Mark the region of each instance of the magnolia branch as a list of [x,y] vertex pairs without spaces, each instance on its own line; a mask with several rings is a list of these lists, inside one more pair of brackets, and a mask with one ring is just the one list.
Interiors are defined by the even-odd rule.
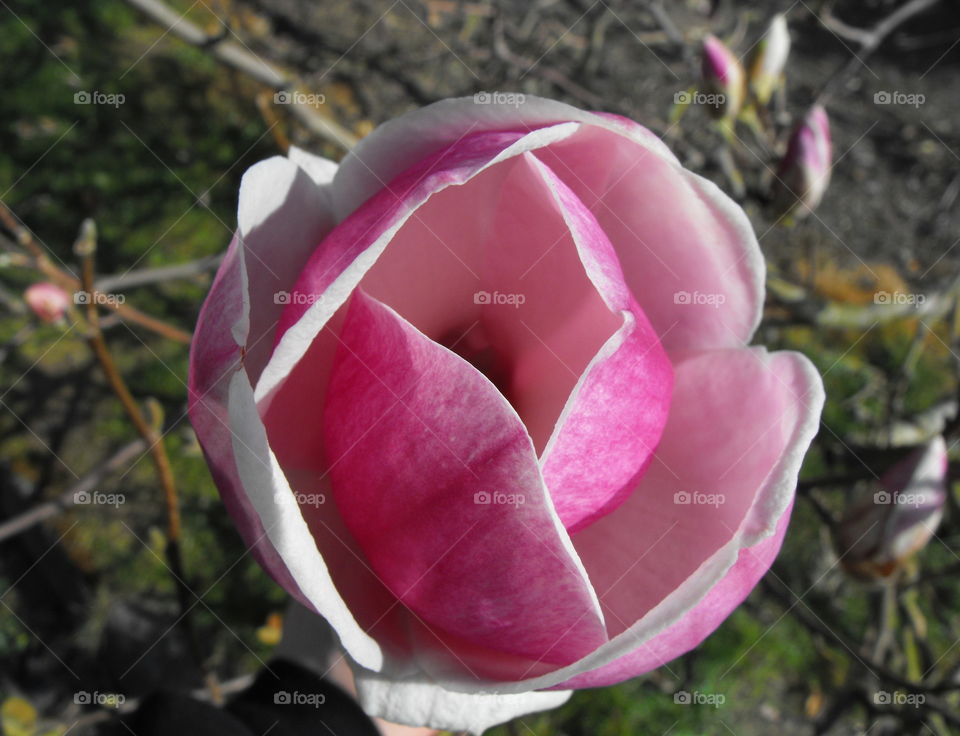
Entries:
[[[168,542],[174,546],[179,544],[180,534],[179,505],[172,470],[159,431],[147,421],[125,383],[106,344],[100,326],[98,309],[95,303],[89,300],[85,307],[88,326],[88,340],[112,389],[119,399],[131,421],[149,448],[166,500],[168,523]],[[82,287],[90,292],[94,287],[94,255],[96,247],[95,225],[88,219],[83,225],[75,249],[82,260]]]
[[[209,53],[221,63],[238,71],[275,92],[296,92],[299,86],[296,78],[255,55],[242,45],[226,39],[228,29],[224,23],[224,33],[210,35],[159,0],[127,0],[125,1],[164,28],[165,32]],[[291,96],[289,107],[293,115],[314,134],[347,150],[353,147],[358,139],[351,131],[334,121],[319,114],[314,106],[298,99],[296,94]]]
[[895,29],[916,15],[938,4],[941,0],[911,0],[882,19],[870,29],[861,29],[852,27],[833,17],[828,4],[818,17],[825,27],[839,37],[858,43],[861,47],[856,54],[829,79],[818,94],[817,99],[823,102],[865,63],[865,59],[871,55]]
[[[26,251],[30,259],[21,265],[33,267],[58,286],[69,292],[78,292],[82,287],[81,280],[66,270],[54,264],[44,249],[4,203],[0,201],[0,220],[14,236],[18,245]],[[190,344],[191,334],[144,313],[126,304],[114,295],[94,286],[89,289],[82,289],[88,293],[88,303],[112,310],[125,320],[139,325],[165,337],[186,344]]]
[[[189,589],[186,584],[181,552],[181,523],[178,497],[172,470],[160,430],[160,421],[148,421],[129,390],[113,359],[100,328],[99,315],[96,303],[88,300],[86,307],[88,341],[113,391],[120,401],[126,413],[147,447],[155,468],[164,495],[167,520],[167,535],[166,554],[170,571],[173,576],[181,613],[180,620],[197,663],[201,670],[205,669],[199,647],[187,614],[191,608],[188,599]],[[74,248],[82,263],[81,285],[88,292],[93,290],[95,277],[96,230],[92,220],[85,220]],[[205,674],[212,693],[217,694],[216,686],[209,674]]]
[[92,471],[70,487],[61,495],[54,499],[40,504],[0,524],[0,542],[27,530],[39,523],[58,514],[66,508],[74,504],[75,499],[78,495],[89,494],[101,484],[104,479],[138,457],[147,447],[146,442],[141,438],[126,445]]

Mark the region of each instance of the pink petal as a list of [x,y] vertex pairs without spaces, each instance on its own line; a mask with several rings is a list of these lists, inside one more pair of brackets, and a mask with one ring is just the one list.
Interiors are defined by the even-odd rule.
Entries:
[[668,350],[741,347],[749,341],[760,319],[763,301],[765,264],[750,223],[742,209],[710,182],[680,167],[676,162],[658,154],[655,149],[642,147],[636,141],[600,128],[585,126],[574,136],[553,145],[538,155],[586,204],[616,248],[627,283]]
[[564,665],[588,653],[606,640],[591,587],[550,504],[527,432],[512,408],[478,370],[424,336],[388,308],[359,291],[354,294],[340,334],[341,345],[333,369],[323,419],[333,495],[347,525],[379,577],[412,612],[432,626],[484,647]]
[[[337,590],[296,505],[296,501],[267,444],[261,420],[254,406],[250,378],[257,373],[270,347],[275,323],[282,305],[276,305],[271,293],[293,282],[315,244],[331,226],[327,194],[314,178],[286,159],[274,158],[256,165],[246,173],[241,186],[238,235],[229,248],[202,309],[191,350],[189,398],[190,417],[224,502],[250,552],[277,582],[306,605],[324,615],[338,631],[341,641],[354,658],[375,668],[383,664],[379,646],[359,628]],[[250,310],[251,298],[257,299],[258,309]]]
[[674,364],[676,388],[667,425],[653,464],[625,505],[573,537],[601,597],[612,636],[621,632],[671,594],[710,557],[741,532],[756,537],[770,533],[792,498],[793,488],[788,484],[773,490],[764,482],[798,440],[806,405],[816,403],[817,395],[803,395],[805,374],[795,366],[806,361],[791,353],[767,355],[757,348],[700,353]]
[[563,103],[526,94],[522,104],[479,104],[471,97],[443,100],[393,119],[379,126],[356,146],[343,160],[335,178],[334,205],[338,220],[342,220],[399,175],[425,159],[473,134],[494,131],[511,131],[526,133],[548,126],[569,122],[598,125],[635,139],[658,155],[675,161],[673,155],[661,141],[642,126],[619,116],[587,112]]
[[[740,460],[728,460],[732,470],[717,488],[735,501],[734,493],[752,498],[733,535],[720,520],[712,524],[716,540],[727,534],[727,541],[638,621],[587,656],[571,665],[529,678],[499,683],[500,693],[518,693],[534,689],[600,686],[619,682],[651,670],[695,647],[743,600],[770,565],[780,547],[788,523],[796,482],[803,456],[817,430],[824,398],[822,381],[810,362],[801,354],[785,352],[768,354],[758,349],[686,354],[675,367],[674,407],[680,406],[692,440],[682,462],[694,467],[693,473],[678,473],[683,478],[700,474],[705,446],[716,443],[726,446],[731,455],[741,448],[743,431],[760,445],[760,460],[751,458],[754,448]],[[648,555],[629,543],[629,532],[643,532],[649,519],[633,517],[632,506],[655,482],[656,461],[636,492],[621,508],[575,536],[578,547],[592,530],[604,527],[612,533],[603,546],[612,550],[624,544],[622,556],[609,556],[608,563],[617,567],[628,588],[636,584],[630,566],[668,565],[677,547],[671,530],[657,545],[647,545]],[[448,679],[444,686],[458,691],[483,692],[484,686],[461,679]],[[680,445],[669,422],[658,456]],[[605,610],[613,614],[611,593],[622,584],[598,588]],[[672,497],[659,513],[669,513],[669,507],[686,510],[678,516],[678,525],[691,526],[685,517],[693,505],[672,505]],[[780,450],[772,456],[762,451],[771,449],[762,437],[764,428],[779,439]],[[705,425],[731,405],[737,408],[709,431]],[[591,577],[601,578],[599,555],[590,560]],[[703,388],[702,400],[691,400],[690,383]],[[727,386],[711,385],[713,372],[722,373]],[[764,423],[763,429],[751,426],[750,419]],[[610,628],[624,626],[611,616]],[[708,419],[690,421],[699,411]],[[724,474],[713,468],[714,477]],[[668,576],[677,570],[666,568]]]
[[734,565],[697,605],[664,631],[638,646],[632,651],[604,666],[573,677],[557,687],[559,689],[597,687],[615,684],[660,667],[697,646],[719,626],[745,599],[771,566],[781,547],[787,530],[793,504],[781,516],[774,534],[751,547],[742,547]]
[[[427,163],[403,175],[338,227],[317,251],[294,290],[295,294],[324,294],[322,306],[331,311],[339,303],[326,297],[348,260],[358,261],[368,244],[389,236],[389,244],[359,281],[367,293],[392,307],[424,334],[466,356],[479,354],[496,369],[498,387],[513,401],[538,450],[550,445],[543,461],[554,500],[565,525],[573,530],[610,511],[626,496],[653,455],[669,406],[670,367],[654,333],[624,284],[614,251],[591,215],[561,181],[519,148],[517,133],[468,136]],[[281,324],[306,323],[310,299],[290,305]],[[297,424],[305,429],[291,440],[307,452],[320,445],[306,420]],[[312,394],[322,393],[326,374],[321,362],[311,361]],[[407,201],[440,186],[398,229],[394,221],[413,208]],[[476,294],[520,298],[516,305],[477,304]],[[501,162],[477,172],[474,167],[497,156]],[[296,392],[285,392],[292,407],[303,405]],[[546,128],[539,133],[541,146],[550,142]],[[508,158],[509,145],[522,153]],[[323,407],[311,404],[309,412],[320,413]],[[333,344],[324,336],[325,353]],[[289,442],[277,431],[277,442]]]
[[[295,297],[284,312],[278,329],[276,346],[257,386],[258,401],[268,400],[313,343],[315,337],[345,301],[405,224],[410,221],[414,224],[423,221],[419,209],[427,200],[446,189],[466,182],[499,162],[546,145],[574,133],[577,125],[559,125],[526,135],[509,133],[475,136],[418,164],[393,181],[346,220],[315,250],[292,291]],[[460,233],[469,243],[469,234],[461,228]],[[472,308],[472,300],[463,308]]]
[[[422,159],[478,131],[527,131],[566,121],[579,122],[582,129],[574,138],[555,145],[561,162],[543,152],[539,155],[590,208],[618,251],[627,281],[667,349],[736,347],[748,342],[761,317],[765,264],[750,223],[742,209],[710,182],[682,168],[663,143],[645,128],[617,115],[590,113],[550,100],[529,96],[519,105],[475,104],[473,98],[446,100],[415,111],[380,126],[344,159],[335,179],[334,196],[338,219],[343,219],[396,176]],[[691,304],[676,304],[677,295],[690,294]]]
[[[753,349],[697,353],[675,365],[676,381],[671,415],[655,460],[635,492],[622,507],[573,537],[596,588],[613,641],[603,649],[625,648],[619,659],[556,685],[563,688],[609,684],[646,672],[693,648],[743,600],[772,561],[781,544],[802,458],[817,428],[824,395],[819,378],[807,359],[796,353],[767,353]],[[674,493],[723,494],[723,503],[678,503]]]
[[430,338],[446,346],[480,368],[514,405],[539,451],[546,444],[570,394],[583,370],[623,321],[623,316],[606,303],[588,274],[561,213],[529,153],[500,162],[461,185],[448,188],[432,196],[398,232],[360,285],[368,294],[390,306]]
[[625,500],[651,461],[667,420],[673,379],[670,363],[644,314],[625,285],[616,254],[596,220],[571,190],[547,167],[538,161],[536,169],[562,217],[588,274],[608,305],[621,313],[624,322],[583,372],[565,407],[540,461],[559,517],[571,533],[609,513]]

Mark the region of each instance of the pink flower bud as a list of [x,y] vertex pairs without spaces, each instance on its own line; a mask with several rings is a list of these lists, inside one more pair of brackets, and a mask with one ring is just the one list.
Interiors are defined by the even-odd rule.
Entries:
[[790,38],[785,15],[777,14],[772,20],[763,37],[756,46],[750,64],[749,80],[750,88],[757,101],[764,105],[768,103],[774,91],[781,83],[790,47]]
[[774,184],[774,197],[780,212],[793,214],[798,217],[805,217],[818,206],[829,183],[831,170],[832,149],[828,118],[824,108],[818,105],[812,108],[791,135],[786,153],[780,163]]
[[739,605],[774,561],[788,527],[800,461],[817,429],[824,396],[820,375],[805,356],[749,346],[764,305],[763,257],[745,212],[711,183],[683,169],[657,135],[624,117],[587,112],[529,95],[521,106],[472,97],[441,101],[376,129],[337,165],[297,149],[257,164],[244,175],[239,194],[238,229],[200,313],[190,356],[190,417],[224,501],[257,561],[299,601],[328,620],[355,666],[358,696],[366,711],[383,719],[475,733],[524,713],[557,705],[570,689],[621,683],[693,649]]
[[947,492],[947,449],[943,437],[939,436],[912,453],[881,477],[881,488],[850,508],[841,523],[838,532],[839,553],[845,567],[858,577],[875,578],[888,577],[898,570],[903,562],[926,545],[932,537],[941,519]]
[[703,86],[706,93],[715,95],[717,98],[711,107],[717,118],[734,118],[742,106],[744,96],[745,74],[742,66],[737,58],[724,43],[712,35],[708,35],[703,42],[703,53],[701,70]]
[[56,285],[48,282],[42,282],[31,285],[24,293],[24,299],[29,307],[40,320],[50,323],[59,321],[67,310],[71,297],[62,289]]

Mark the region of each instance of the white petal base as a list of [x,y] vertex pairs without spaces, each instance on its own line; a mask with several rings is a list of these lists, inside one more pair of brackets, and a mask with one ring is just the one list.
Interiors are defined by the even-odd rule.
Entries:
[[515,694],[472,694],[452,692],[426,680],[391,680],[371,671],[354,667],[359,700],[366,713],[395,723],[482,734],[487,729],[523,715],[558,707],[568,700],[573,691],[530,692]]

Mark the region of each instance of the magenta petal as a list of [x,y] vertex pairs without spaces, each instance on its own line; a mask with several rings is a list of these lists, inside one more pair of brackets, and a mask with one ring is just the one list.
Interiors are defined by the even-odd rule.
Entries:
[[550,100],[528,96],[522,105],[478,105],[470,98],[443,101],[404,115],[378,128],[344,159],[333,184],[338,219],[343,219],[404,170],[449,145],[482,131],[525,131],[574,120],[581,128],[575,135],[537,154],[587,204],[617,249],[627,282],[668,350],[738,347],[749,341],[762,313],[765,263],[745,212],[712,183],[684,169],[662,142],[643,126],[616,115],[590,113]]
[[[675,387],[670,417],[655,459],[634,493],[619,509],[575,535],[574,540],[599,595],[611,636],[638,634],[645,621],[659,618],[666,609],[687,613],[727,574],[739,551],[773,535],[792,501],[799,464],[817,428],[823,394],[819,378],[807,359],[795,353],[767,353],[759,348],[696,353],[675,364]],[[671,656],[677,656],[700,641],[683,640]],[[724,595],[724,602],[746,594],[749,588]]]
[[267,401],[314,342],[316,336],[376,263],[402,227],[422,221],[420,208],[436,195],[466,182],[500,162],[571,135],[578,126],[570,124],[537,130],[527,135],[516,133],[493,133],[471,137],[419,163],[389,182],[337,227],[314,251],[291,292],[294,297],[283,312],[277,331],[275,349],[256,386],[257,401]]
[[657,154],[674,160],[673,155],[657,137],[641,126],[620,116],[591,113],[551,99],[526,95],[522,105],[476,104],[474,97],[446,99],[413,111],[380,125],[344,158],[335,178],[334,205],[338,220],[342,220],[402,172],[439,151],[474,134],[492,131],[516,131],[525,133],[548,126],[570,122],[598,125],[620,132],[655,150]]
[[333,367],[324,415],[325,445],[333,495],[346,523],[377,575],[409,609],[431,626],[483,647],[564,665],[591,652],[606,640],[602,619],[590,584],[549,502],[528,435],[515,412],[488,380],[468,363],[427,338],[386,307],[357,290],[353,296],[340,334],[341,344]]
[[430,338],[449,348],[484,372],[517,410],[539,453],[547,443],[568,398],[582,372],[623,321],[623,316],[606,303],[588,274],[568,227],[531,154],[523,154],[501,161],[462,184],[436,193],[401,227],[359,286],[370,296],[386,304]]
[[771,566],[781,547],[788,527],[792,504],[781,517],[774,534],[751,547],[742,548],[735,564],[698,604],[673,625],[627,654],[600,668],[575,676],[556,687],[556,689],[599,687],[615,684],[660,667],[697,646],[719,626],[743,601]]
[[765,264],[751,226],[743,210],[712,183],[682,168],[675,160],[659,154],[656,149],[599,127],[584,126],[577,134],[554,144],[537,155],[569,186],[592,212],[616,249],[626,281],[669,353],[674,350],[738,347],[748,343],[760,319],[763,301]]
[[616,254],[599,224],[578,198],[550,169],[538,161],[536,167],[564,220],[587,272],[609,307],[620,312],[624,323],[594,358],[574,388],[541,459],[544,475],[560,518],[571,533],[604,516],[625,500],[653,457],[668,417],[673,380],[672,368],[658,338],[624,282]]
[[332,224],[322,170],[308,173],[299,163],[275,157],[253,167],[244,175],[240,195],[238,234],[230,246],[201,311],[191,348],[189,392],[190,418],[223,501],[253,557],[284,588],[304,604],[324,616],[337,631],[341,642],[356,660],[378,670],[385,660],[378,644],[361,629],[331,579],[330,573],[297,507],[297,503],[271,451],[254,400],[250,382],[267,356],[280,308],[271,295],[292,283],[314,246]]
[[217,274],[201,313],[192,347],[189,386],[189,408],[191,422],[203,448],[207,463],[226,506],[244,541],[259,564],[285,589],[297,595],[298,589],[279,556],[265,535],[263,526],[243,491],[233,455],[227,410],[229,381],[232,374],[241,368],[240,347],[231,335],[231,329],[242,309],[242,289],[239,260],[242,256],[238,240],[233,240]]
[[[244,368],[254,377],[269,353],[271,337],[282,307],[276,304],[272,294],[292,282],[310,254],[313,245],[333,226],[326,193],[297,163],[275,156],[252,167],[243,177],[238,208],[238,233],[232,242],[202,308],[191,347],[189,399],[191,420],[225,503],[253,555],[283,587],[295,593],[298,589],[271,545],[253,508],[242,489],[233,457],[227,417],[227,395],[231,373]],[[249,309],[253,298],[260,304],[256,310]],[[296,216],[305,211],[310,213],[308,217]]]

